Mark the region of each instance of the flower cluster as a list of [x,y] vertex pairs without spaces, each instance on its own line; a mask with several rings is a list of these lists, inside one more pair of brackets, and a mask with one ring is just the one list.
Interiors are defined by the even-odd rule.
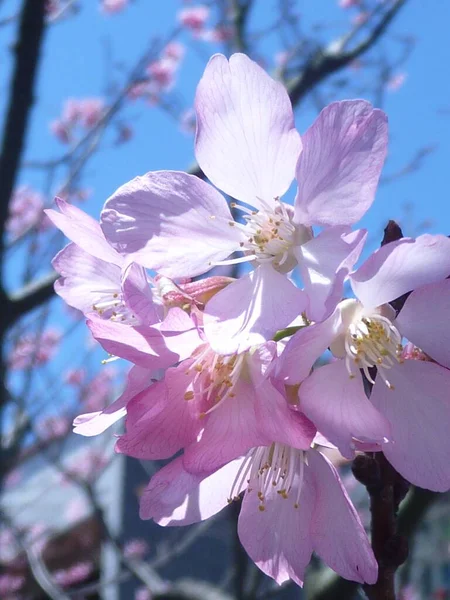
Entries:
[[[301,138],[296,129],[288,92],[245,55],[235,54],[228,61],[222,54],[212,57],[198,86],[195,101],[197,125],[195,151],[198,164],[210,183],[180,171],[150,172],[123,185],[106,202],[99,223],[66,202],[57,199],[59,211],[48,210],[49,217],[72,241],[53,261],[60,277],[55,290],[68,304],[84,312],[92,334],[108,353],[133,363],[123,394],[109,408],[77,417],[74,431],[87,437],[100,433],[125,415],[125,433],[118,438],[117,451],[143,460],[175,458],[153,476],[141,498],[140,515],[163,525],[184,525],[208,518],[238,497],[243,499],[238,526],[241,542],[260,569],[280,583],[290,578],[301,585],[313,550],[341,576],[360,582],[375,583],[378,569],[366,533],[333,465],[318,448],[331,444],[350,460],[358,450],[380,451],[408,481],[433,490],[449,490],[450,362],[449,338],[450,239],[438,234],[389,242],[356,267],[368,232],[353,227],[372,205],[386,153],[388,135],[386,114],[362,100],[336,102],[326,107]],[[205,276],[216,265],[231,265],[235,277]],[[296,194],[293,206],[282,199],[296,179]],[[399,313],[389,303],[409,293]],[[327,351],[334,358],[326,363],[319,361]],[[230,205],[217,189],[234,198]],[[353,292],[343,300],[344,286]],[[237,278],[242,263],[249,267]]]
[[177,76],[185,54],[185,49],[184,45],[176,41],[172,41],[164,47],[158,58],[149,63],[146,69],[148,78],[132,86],[129,92],[130,99],[135,100],[141,98],[148,100],[149,103],[154,104],[158,103],[161,95],[172,90],[176,82]]
[[50,129],[57,139],[62,143],[69,144],[76,140],[79,134],[91,129],[98,124],[104,114],[105,108],[104,101],[100,98],[93,98],[77,99],[71,98],[66,101],[63,112],[61,117],[51,122]]

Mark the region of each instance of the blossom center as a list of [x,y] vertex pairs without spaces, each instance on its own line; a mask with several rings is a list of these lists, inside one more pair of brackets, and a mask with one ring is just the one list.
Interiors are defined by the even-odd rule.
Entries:
[[246,354],[221,355],[214,352],[209,345],[205,344],[194,354],[194,361],[184,373],[193,377],[184,396],[185,400],[199,399],[205,408],[200,416],[204,416],[215,410],[228,398],[236,397],[235,387],[242,374]]
[[249,493],[255,491],[258,498],[260,511],[265,511],[265,503],[268,493],[275,493],[282,499],[293,499],[294,507],[298,509],[303,482],[306,452],[274,442],[270,447],[258,447],[250,450],[239,469],[232,486],[229,501],[235,499],[244,488]]
[[362,369],[367,379],[373,384],[375,383],[369,371],[370,367],[376,367],[386,385],[390,388],[392,387],[387,378],[386,372],[396,363],[401,363],[403,347],[401,343],[401,335],[388,317],[374,313],[369,316],[363,316],[350,324],[345,335],[346,366],[350,375],[355,377],[354,368]]
[[275,197],[275,205],[262,202],[260,210],[252,210],[235,202],[231,204],[232,208],[240,210],[243,214],[244,223],[229,222],[234,226],[239,227],[245,235],[246,239],[240,242],[240,249],[247,256],[247,260],[255,260],[262,264],[270,262],[276,270],[286,273],[292,270],[298,262],[292,249],[312,239],[312,233],[311,228],[293,224],[293,209]]
[[118,288],[106,288],[91,291],[97,295],[97,301],[92,305],[92,309],[100,316],[104,319],[126,323],[131,325],[135,325],[139,322],[135,316],[125,303],[122,291]]

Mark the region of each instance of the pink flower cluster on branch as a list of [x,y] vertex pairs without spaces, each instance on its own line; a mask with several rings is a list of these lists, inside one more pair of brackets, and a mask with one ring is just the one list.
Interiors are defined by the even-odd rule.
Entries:
[[6,230],[13,241],[19,239],[31,230],[39,225],[43,216],[44,200],[40,194],[27,186],[23,185],[17,188],[13,194],[10,206],[10,213],[6,225]]
[[103,115],[105,107],[104,102],[101,98],[93,98],[77,99],[71,98],[66,101],[63,112],[61,117],[55,120],[49,125],[52,132],[59,141],[65,144],[69,144],[76,140],[79,132],[88,130],[94,127],[100,120]]
[[166,46],[157,60],[152,61],[146,68],[148,79],[137,83],[133,85],[129,92],[129,98],[134,99],[143,98],[147,100],[152,104],[156,104],[162,94],[169,92],[175,84],[177,75],[185,54],[185,48],[183,44],[173,41]]
[[[177,170],[150,172],[123,185],[106,202],[99,223],[60,199],[59,211],[46,211],[51,219],[72,241],[52,262],[61,276],[55,290],[66,302],[84,312],[92,334],[109,354],[132,362],[123,394],[108,408],[78,416],[74,431],[85,436],[97,435],[126,415],[125,432],[117,441],[117,451],[144,460],[176,458],[153,476],[141,499],[140,515],[164,525],[184,525],[209,518],[235,499],[243,497],[238,527],[241,542],[260,569],[280,583],[290,578],[301,585],[313,550],[339,575],[358,582],[374,584],[378,567],[363,527],[335,468],[318,449],[325,440],[351,459],[359,448],[383,453],[399,473],[414,484],[434,490],[450,489],[448,429],[450,425],[448,317],[450,290],[450,239],[440,235],[406,238],[384,245],[355,270],[368,232],[353,227],[372,205],[386,153],[388,135],[386,114],[362,100],[339,101],[326,107],[302,137],[296,131],[291,103],[285,89],[245,55],[235,54],[228,60],[220,54],[211,59],[197,88],[195,155],[210,184]],[[212,266],[246,264],[252,269],[239,278],[207,277]],[[298,189],[293,206],[282,199],[295,180]],[[398,314],[389,303],[409,292],[409,297]],[[318,361],[328,349],[335,359],[321,367]],[[343,300],[344,285],[351,284],[352,296]],[[374,387],[368,396],[363,378]],[[219,191],[233,198],[231,206]]]
[[115,14],[120,12],[128,6],[129,0],[102,0],[101,5],[101,10],[106,14]]

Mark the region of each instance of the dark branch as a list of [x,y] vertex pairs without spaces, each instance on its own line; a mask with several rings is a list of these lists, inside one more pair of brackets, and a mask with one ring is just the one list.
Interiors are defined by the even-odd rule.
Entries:
[[[372,48],[385,32],[400,10],[405,5],[407,0],[397,0],[362,42],[349,51],[342,51],[338,43],[337,49],[319,49],[308,62],[300,75],[287,83],[287,88],[293,105],[296,106],[306,94],[310,92],[313,88],[327,77],[348,65],[367,51]],[[334,43],[331,48],[337,48]]]
[[15,48],[16,58],[7,112],[2,139],[0,159],[0,260],[3,256],[4,244],[4,233],[6,221],[8,217],[8,206],[16,181],[22,155],[30,113],[34,100],[33,95],[40,53],[44,35],[45,26],[46,0],[25,0],[20,20],[18,41]]
[[27,285],[11,296],[9,300],[8,325],[10,327],[20,318],[26,314],[52,298],[54,294],[54,284],[58,276],[54,271],[42,278]]
[[[418,488],[411,488],[410,492],[401,506],[398,517],[398,533],[404,536],[408,539],[411,539],[423,520],[427,512],[441,494]],[[337,600],[341,598],[353,598],[358,588],[359,584],[355,582],[348,581],[335,574],[331,575],[326,574],[321,577],[321,582],[317,585],[316,590],[310,597],[310,600]]]

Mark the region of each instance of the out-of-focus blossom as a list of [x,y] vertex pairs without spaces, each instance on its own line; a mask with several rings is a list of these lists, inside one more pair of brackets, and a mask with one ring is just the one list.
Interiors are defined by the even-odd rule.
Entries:
[[135,600],[152,600],[152,594],[148,588],[144,587],[141,587],[136,591],[135,596]]
[[87,385],[84,386],[82,400],[84,408],[90,411],[96,411],[104,409],[109,402],[114,391],[113,382],[117,375],[117,371],[111,364],[98,371],[94,378],[89,381]]
[[146,541],[142,539],[134,539],[128,541],[124,546],[123,551],[125,557],[130,558],[141,558],[147,553],[149,549],[148,545]]
[[409,584],[400,590],[399,595],[399,600],[421,600],[421,596],[419,591],[411,584]]
[[80,101],[80,123],[84,128],[89,129],[96,125],[100,119],[103,113],[104,109],[104,100],[97,98],[93,98]]
[[121,12],[128,4],[129,0],[102,0],[101,7],[102,11],[106,14],[115,14]]
[[191,134],[195,133],[196,125],[196,117],[195,112],[191,107],[182,113],[180,120],[180,127],[182,131],[186,133]]
[[66,102],[63,109],[62,116],[51,123],[50,128],[53,133],[61,142],[66,144],[74,141],[82,132],[90,129],[96,125],[100,120],[104,113],[105,107],[104,101],[100,98],[89,98],[79,99],[69,98]]
[[61,0],[47,0],[45,8],[47,15],[51,17],[52,16],[60,10]]
[[25,577],[22,575],[3,573],[5,574],[0,574],[0,597],[5,598],[11,594],[16,592],[24,585],[25,581]]
[[18,339],[9,356],[9,367],[13,370],[25,369],[33,366],[45,364],[55,353],[61,338],[61,333],[57,330],[53,328],[49,328],[41,333],[33,333],[25,334]]
[[71,141],[71,134],[70,127],[60,119],[53,120],[50,125],[50,128],[52,132],[59,141],[65,144],[69,144]]
[[11,528],[7,527],[2,527],[0,530],[0,564],[3,563],[4,564],[9,562],[16,557],[19,551],[19,545],[17,541],[16,536],[14,532]]
[[407,74],[403,72],[401,72],[394,75],[388,80],[386,84],[386,88],[391,91],[396,91],[400,89],[404,84],[406,80],[407,76]]
[[284,67],[287,63],[290,57],[290,53],[286,51],[281,51],[283,52],[277,52],[274,57],[275,63],[277,67]]
[[75,125],[82,115],[81,103],[78,99],[70,98],[66,100],[63,110],[62,117],[62,121],[68,125],[66,126],[71,126]]
[[358,6],[360,4],[360,0],[339,0],[339,6],[344,9],[346,9],[350,8],[354,6]]
[[163,51],[163,55],[168,58],[177,61],[181,61],[185,54],[186,50],[185,45],[177,41],[173,41],[166,45]]
[[139,82],[133,84],[128,91],[127,96],[132,100],[137,100],[137,99],[145,97],[148,92],[148,83],[144,82]]
[[177,68],[177,63],[171,59],[167,58],[162,58],[157,61],[153,62],[148,66],[147,70],[151,78],[158,83],[160,88],[166,91],[171,88],[174,82]]
[[71,369],[66,372],[65,379],[66,383],[78,387],[84,382],[86,375],[85,371],[82,369]]
[[44,205],[44,201],[41,194],[33,190],[28,186],[24,185],[17,188],[13,193],[10,205],[10,213],[6,225],[6,230],[13,240],[18,239],[31,229],[40,223],[44,215],[43,211]]
[[115,143],[119,145],[126,143],[132,139],[134,135],[134,132],[131,126],[125,123],[122,123],[118,128],[117,135]]
[[199,5],[195,6],[187,7],[178,12],[177,16],[180,23],[187,29],[191,30],[194,34],[198,34],[204,27],[207,20],[209,16],[209,8],[204,5]]
[[41,439],[49,441],[55,439],[59,439],[69,432],[70,428],[70,422],[65,416],[50,416],[52,417],[47,417],[40,420],[36,423],[36,431]]
[[233,30],[230,26],[224,25],[219,25],[211,29],[206,29],[198,33],[198,37],[202,40],[206,42],[214,43],[218,43],[225,42],[231,39],[233,35]]
[[185,53],[185,48],[183,44],[174,41],[170,43],[164,48],[159,57],[148,65],[146,70],[148,75],[149,80],[135,83],[128,92],[128,96],[132,99],[144,98],[151,104],[157,104],[161,95],[171,90],[175,84],[178,71]]
[[349,64],[349,68],[354,71],[359,71],[362,69],[363,65],[362,61],[359,59],[355,59]]
[[3,484],[6,488],[11,488],[18,484],[22,479],[22,472],[17,468],[8,472],[4,479]]
[[72,478],[79,479],[86,481],[92,481],[98,477],[111,460],[111,458],[101,450],[89,448],[87,448],[73,457],[69,464],[65,465],[65,472],[61,474],[61,479],[69,484]]
[[370,15],[369,13],[365,11],[361,11],[352,18],[352,23],[355,25],[362,25],[367,22],[368,19]]
[[49,531],[46,523],[41,522],[37,522],[30,526],[26,533],[26,543],[32,545],[34,552],[41,553],[48,541],[50,532]]
[[90,512],[87,504],[85,499],[77,497],[70,501],[65,508],[65,516],[67,520],[71,523],[76,522],[80,520],[84,517]]
[[68,587],[81,582],[85,581],[93,571],[93,566],[91,562],[85,561],[76,564],[67,569],[61,569],[53,573],[53,576],[56,582],[63,587]]

